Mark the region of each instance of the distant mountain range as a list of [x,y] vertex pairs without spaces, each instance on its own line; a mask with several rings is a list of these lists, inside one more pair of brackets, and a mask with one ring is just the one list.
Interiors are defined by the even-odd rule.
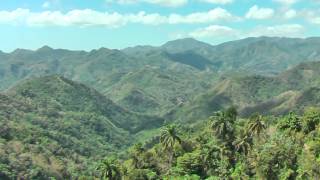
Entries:
[[143,46],[132,47],[121,50],[114,50],[103,48],[89,52],[81,51],[72,51],[60,49],[55,49],[45,46],[35,51],[18,49],[10,53],[0,53],[0,89],[4,90],[14,85],[23,79],[57,74],[72,80],[80,82],[96,89],[120,105],[132,111],[156,115],[162,115],[182,104],[191,100],[194,96],[202,93],[219,79],[222,74],[251,74],[271,76],[275,75],[302,62],[315,61],[320,59],[320,38],[297,39],[261,37],[259,38],[249,38],[213,46],[190,38],[171,41],[159,47]]

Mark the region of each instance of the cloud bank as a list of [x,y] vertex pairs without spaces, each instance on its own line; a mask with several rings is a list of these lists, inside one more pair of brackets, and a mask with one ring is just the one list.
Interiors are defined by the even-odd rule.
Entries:
[[32,12],[28,9],[21,9],[21,8],[11,11],[0,11],[0,23],[5,24],[15,24],[13,25],[24,24],[30,26],[78,26],[82,27],[93,26],[100,26],[111,27],[111,28],[123,26],[130,23],[150,25],[171,24],[191,24],[212,23],[220,21],[232,21],[238,18],[236,17],[226,10],[219,7],[206,12],[197,12],[185,15],[178,14],[162,15],[158,13],[147,13],[143,11],[136,13],[121,14],[116,12],[111,13],[107,12],[101,12],[89,9],[79,10],[74,10],[64,13],[58,11],[54,11]]

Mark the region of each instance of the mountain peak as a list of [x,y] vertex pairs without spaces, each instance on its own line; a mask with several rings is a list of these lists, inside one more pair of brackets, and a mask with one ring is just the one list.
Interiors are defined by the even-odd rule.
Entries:
[[100,48],[96,51],[108,51],[106,52],[113,51],[111,49],[103,47]]
[[186,43],[196,44],[201,45],[206,45],[206,46],[210,44],[208,44],[203,42],[195,39],[193,38],[187,37],[189,38],[183,38],[170,41],[169,41],[162,46],[165,47],[169,45],[180,45]]
[[17,48],[19,49],[15,49],[12,53],[14,55],[18,55],[32,53],[33,51],[25,49]]
[[162,48],[169,52],[174,53],[182,52],[197,49],[206,49],[212,47],[211,45],[204,42],[199,41],[193,38],[182,38],[184,39],[179,39],[171,41],[168,42],[163,45],[162,44]]
[[113,50],[108,48],[102,47],[98,49],[94,49],[90,51],[90,54],[95,54],[100,53],[98,54],[103,53],[109,53],[113,51]]
[[51,51],[54,49],[46,45],[42,47],[37,50],[38,51]]

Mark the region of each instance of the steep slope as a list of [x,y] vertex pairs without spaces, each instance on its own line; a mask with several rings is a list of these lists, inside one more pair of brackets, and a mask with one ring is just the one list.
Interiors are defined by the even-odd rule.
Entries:
[[268,114],[279,115],[287,113],[290,111],[294,111],[300,113],[302,113],[306,108],[311,107],[319,107],[320,103],[320,89],[317,87],[313,87],[311,88],[307,88],[306,90],[298,91],[287,91],[279,95],[261,103],[257,103],[256,105],[246,107],[241,110],[241,114],[244,116],[249,116],[251,112],[252,113],[259,112],[263,114]]
[[[77,172],[88,173],[82,169],[89,165],[93,167],[97,160],[101,158],[122,150],[134,142],[134,134],[130,133],[145,129],[152,128],[161,126],[164,121],[160,118],[133,113],[117,105],[93,89],[82,84],[72,81],[60,76],[47,76],[45,77],[29,79],[22,82],[0,95],[0,166],[1,168],[0,179],[15,179],[19,178],[30,179],[49,179],[49,177],[54,177],[58,179],[67,178],[71,178],[73,172]],[[5,171],[6,177],[1,173]]]
[[[219,76],[239,73],[262,75],[277,75],[281,72],[302,62],[320,60],[320,38],[299,39],[259,37],[261,38],[249,38],[213,46],[190,38],[171,41],[159,47],[145,46],[138,46],[121,50],[102,48],[88,52],[82,51],[72,51],[52,48],[45,46],[35,51],[19,49],[11,53],[0,53],[0,89],[6,89],[13,86],[20,81],[27,78],[58,74],[94,88],[106,95],[112,100],[123,105],[133,111],[151,114],[160,114],[171,110],[177,105],[171,101],[182,96],[188,101],[207,89],[209,85],[214,83]],[[149,101],[155,101],[150,109],[144,104],[136,108],[130,108],[137,102],[125,87],[132,87],[131,92],[138,90]],[[157,78],[144,82],[142,87],[135,77],[147,79],[150,74],[160,74],[176,80],[168,82],[166,78],[162,79]],[[157,113],[155,104],[159,105],[161,113]],[[181,89],[188,90],[186,94],[180,93]],[[142,74],[149,66],[148,73]],[[161,81],[165,83],[156,83]]]
[[60,76],[48,76],[46,77],[36,78],[23,82],[7,91],[9,95],[17,99],[27,100],[30,101],[40,109],[52,109],[75,112],[85,112],[92,113],[106,117],[116,126],[132,132],[136,132],[144,128],[150,128],[159,126],[163,121],[159,118],[140,115],[129,111],[117,105],[112,101],[106,98],[97,91],[82,84],[72,81]]
[[[89,113],[62,112],[51,109],[47,111],[37,109],[34,105],[29,102],[23,102],[4,95],[0,95],[0,155],[0,165],[1,169],[0,176],[1,179],[17,179],[18,177],[26,179],[49,179],[49,177],[54,177],[62,180],[62,176],[71,177],[73,172],[81,171],[88,164],[92,164],[98,159],[123,148],[130,144],[130,137],[127,132],[114,126],[107,118]],[[3,173],[7,174],[4,177]]]
[[[219,45],[213,46],[191,39],[183,39],[170,42],[161,47],[171,53],[182,53],[190,51],[199,55],[206,59],[211,61],[219,71],[223,72],[236,71],[243,71],[260,75],[272,75],[277,74],[302,62],[311,61],[318,61],[320,58],[320,38],[305,38],[307,39],[291,38],[265,37],[260,37],[256,38],[248,38],[224,43]],[[175,51],[174,47],[178,47]]]
[[221,62],[220,70],[228,71],[248,71],[252,73],[263,75],[277,74],[302,62],[311,61],[318,61],[320,58],[320,38],[309,38],[305,39],[293,38],[264,37],[258,38],[249,38],[241,40],[224,43],[214,47],[210,55],[212,62]]
[[175,112],[171,112],[168,116],[169,117],[178,119],[183,113],[185,115],[184,119],[192,119],[192,120],[205,118],[209,116],[214,112],[225,108],[229,106],[234,105],[238,108],[241,116],[246,116],[255,112],[259,112],[265,114],[274,114],[274,115],[286,113],[290,110],[296,110],[301,112],[306,106],[315,106],[319,105],[319,91],[318,87],[320,86],[320,62],[311,62],[301,64],[289,70],[284,72],[277,76],[273,77],[256,76],[230,77],[222,80],[205,93],[194,98],[194,100],[186,104],[180,109]]
[[63,110],[47,109],[38,109],[36,105],[29,101],[22,101],[6,95],[0,95],[0,165],[1,169],[0,174],[0,179],[16,179],[20,178],[27,179],[49,179],[53,177],[60,179],[71,177],[74,172],[82,171],[84,174],[83,168],[89,164],[93,164],[98,159],[123,148],[130,144],[131,139],[128,133],[112,124],[107,118],[95,114],[82,112],[64,112]]
[[[200,58],[203,62],[199,65],[193,62],[189,59],[185,60],[178,57],[174,57],[166,52],[158,48],[144,47],[139,47],[127,49],[122,51],[103,48],[89,52],[80,51],[56,50],[46,46],[35,51],[23,50],[19,49],[7,55],[6,58],[0,59],[0,88],[5,89],[24,79],[32,77],[37,77],[47,75],[58,74],[73,80],[81,82],[96,89],[106,95],[111,99],[118,102],[122,99],[127,99],[121,103],[131,110],[138,112],[145,112],[149,114],[156,112],[154,108],[150,110],[147,108],[132,108],[133,106],[125,105],[136,103],[128,101],[133,98],[126,97],[127,92],[124,88],[134,83],[135,88],[147,93],[146,96],[150,99],[149,95],[156,97],[156,103],[166,110],[172,108],[172,104],[167,100],[159,102],[158,100],[163,98],[141,85],[135,77],[127,78],[133,74],[138,74],[143,79],[147,78],[142,73],[146,68],[150,67],[148,71],[155,71],[150,74],[159,74],[164,77],[168,77],[177,80],[169,85],[174,89],[181,89],[182,84],[198,84],[196,88],[191,89],[196,90],[201,84],[205,84],[205,78],[198,78],[198,82],[194,81],[194,76],[198,77],[204,73],[202,69],[210,63]],[[165,94],[170,96],[165,99],[173,99],[177,98],[173,92],[169,92],[158,84],[153,84],[152,81],[148,81],[143,84],[151,84],[146,86],[155,86],[152,88],[161,89]],[[115,89],[122,89],[124,92],[115,91]],[[183,82],[179,83],[182,77],[184,78]],[[213,72],[206,72],[209,76]],[[192,77],[187,80],[186,76]],[[141,53],[136,53],[136,51],[141,51]],[[171,75],[166,75],[168,71]],[[129,79],[133,80],[130,83]]]
[[[113,97],[112,99],[122,106],[134,109],[139,112],[144,112],[152,114],[162,115],[171,109],[181,105],[189,100],[195,92],[199,92],[205,89],[209,83],[214,81],[218,76],[210,75],[207,73],[195,73],[193,68],[189,67],[177,68],[168,70],[155,67],[146,66],[138,71],[126,74],[105,94],[109,97]],[[140,95],[140,101],[134,97],[138,91]]]

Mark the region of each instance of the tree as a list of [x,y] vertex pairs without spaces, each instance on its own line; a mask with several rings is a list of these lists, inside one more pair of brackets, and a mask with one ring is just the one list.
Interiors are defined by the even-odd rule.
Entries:
[[220,112],[222,111],[218,112],[213,116],[211,118],[210,116],[211,124],[210,126],[213,131],[217,137],[223,141],[227,141],[233,138],[233,119],[228,116],[226,112]]
[[253,115],[250,122],[248,127],[247,132],[250,135],[255,135],[260,136],[260,135],[265,128],[266,130],[266,126],[264,122],[263,116],[258,114],[254,114],[256,115]]
[[176,143],[177,141],[180,145],[182,141],[178,134],[176,125],[169,125],[162,129],[160,138],[160,142],[163,146],[165,150],[169,152],[169,166],[171,167],[174,154],[174,146]]
[[245,134],[236,141],[234,143],[236,150],[237,151],[241,153],[245,153],[243,154],[247,155],[249,151],[250,150],[253,143],[251,136],[249,136],[246,134]]
[[11,139],[11,129],[9,125],[9,123],[6,119],[3,123],[1,121],[0,124],[0,128],[1,126],[0,131],[0,138],[3,138],[7,140]]
[[250,178],[248,174],[247,173],[247,168],[245,163],[238,162],[235,167],[232,174],[231,173],[231,178],[234,180],[249,180]]
[[315,130],[317,125],[320,123],[320,109],[316,108],[308,108],[304,113],[304,114],[302,118],[302,122],[303,130],[306,134],[311,132]]
[[204,169],[207,174],[212,176],[213,175],[218,176],[223,179],[223,178],[228,176],[228,170],[226,169],[230,168],[230,158],[232,157],[232,153],[228,147],[223,143],[218,145],[211,143],[210,144],[206,144],[206,145],[201,147],[203,162]]
[[119,164],[115,158],[109,158],[111,159],[107,159],[103,160],[97,168],[97,169],[100,173],[101,174],[101,178],[111,180],[120,180],[121,178],[121,173],[119,168]]
[[288,115],[280,120],[278,127],[283,130],[290,129],[288,130],[293,131],[297,132],[301,131],[302,127],[302,125],[301,118],[297,116],[294,112],[290,112],[289,115]]
[[193,174],[202,175],[203,177],[204,172],[203,172],[205,168],[204,169],[204,164],[203,159],[201,153],[202,152],[198,150],[191,153],[186,153],[182,156],[178,157],[177,162],[177,167],[182,169],[185,173],[184,175],[190,174],[189,175]]
[[141,158],[142,154],[145,150],[142,144],[143,143],[137,143],[137,145],[136,143],[130,151],[131,156],[132,160],[132,161],[134,168],[140,168],[142,167]]
[[301,148],[297,142],[296,142],[294,137],[290,136],[277,132],[270,137],[267,143],[256,146],[254,150],[250,155],[250,166],[254,168],[256,179],[280,179],[285,176],[289,178],[286,179],[295,179],[296,173],[291,173],[296,171],[297,167],[297,160],[299,152],[301,152]]
[[226,113],[226,115],[233,124],[236,120],[238,115],[238,113],[236,107],[232,106],[228,108],[225,113]]

